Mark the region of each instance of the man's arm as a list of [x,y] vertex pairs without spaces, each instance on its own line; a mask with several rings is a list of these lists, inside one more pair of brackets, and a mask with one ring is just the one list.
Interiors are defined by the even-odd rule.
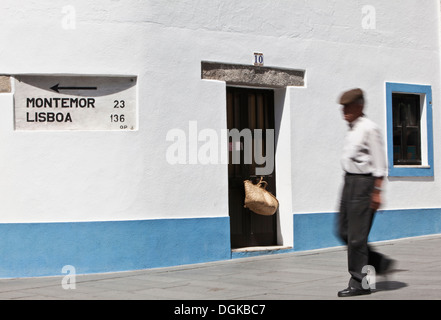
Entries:
[[373,174],[375,178],[374,190],[373,190],[371,198],[371,208],[376,210],[380,207],[382,203],[381,194],[383,182],[383,178],[387,173],[387,165],[382,136],[378,127],[376,127],[371,134],[370,139],[370,143],[372,156],[372,160],[374,168]]

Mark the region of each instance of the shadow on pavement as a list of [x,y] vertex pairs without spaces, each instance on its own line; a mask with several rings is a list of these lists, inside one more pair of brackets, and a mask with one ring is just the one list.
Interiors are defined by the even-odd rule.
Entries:
[[398,281],[389,281],[385,280],[385,281],[376,282],[375,287],[376,287],[373,291],[373,292],[386,291],[397,290],[408,286],[406,283]]

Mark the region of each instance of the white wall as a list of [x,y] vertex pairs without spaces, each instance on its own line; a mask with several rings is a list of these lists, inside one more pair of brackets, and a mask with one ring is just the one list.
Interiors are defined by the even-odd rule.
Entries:
[[[391,178],[386,180],[383,209],[440,207],[439,191],[441,183],[435,178],[440,164],[437,154],[439,143],[439,84],[438,5],[436,1],[422,3],[415,1],[371,1],[368,3],[376,8],[376,30],[366,30],[361,27],[361,4],[347,5],[348,23],[341,31],[342,35],[337,42],[325,40],[323,33],[317,41],[313,40],[308,42],[308,47],[303,55],[307,60],[302,65],[307,70],[308,90],[299,90],[292,94],[293,150],[301,150],[301,154],[294,158],[293,167],[293,181],[301,181],[305,183],[293,184],[293,195],[295,212],[320,212],[333,211],[338,208],[339,188],[342,181],[339,160],[342,139],[346,126],[341,117],[340,108],[336,102],[339,95],[343,90],[355,87],[364,88],[367,100],[366,114],[383,127],[383,135],[386,135],[386,112],[385,81],[432,85],[434,116],[433,115],[434,131],[435,179]],[[337,38],[336,26],[328,28],[335,31],[335,37],[331,31],[328,39]]]
[[[177,127],[187,132],[189,121],[197,121],[199,129],[210,128],[220,132],[225,126],[225,83],[201,80],[201,60],[251,65],[254,51],[264,52],[266,66],[271,66],[306,70],[306,88],[287,88],[284,109],[289,110],[291,137],[282,137],[291,144],[291,174],[292,190],[282,198],[293,203],[283,219],[288,219],[291,212],[328,212],[336,210],[342,175],[339,160],[345,126],[336,100],[342,91],[354,87],[362,87],[367,93],[367,115],[381,125],[385,135],[385,81],[432,85],[434,108],[435,179],[420,181],[409,179],[388,180],[386,209],[401,208],[441,207],[438,195],[441,187],[436,177],[440,163],[436,153],[439,148],[439,80],[438,1],[400,0],[386,1],[374,0],[366,2],[341,0],[287,1],[195,1],[82,1],[68,2],[3,0],[0,4],[0,17],[4,26],[0,35],[0,73],[132,75],[138,75],[139,115],[139,130],[135,132],[13,132],[12,94],[0,94],[1,139],[0,222],[116,220],[179,217],[228,216],[227,171],[226,165],[170,165],[164,157],[170,143],[165,140],[168,131]],[[376,29],[362,29],[362,8],[366,5],[374,6],[376,13]],[[75,29],[65,29],[66,15],[62,8],[70,5],[75,9]]]

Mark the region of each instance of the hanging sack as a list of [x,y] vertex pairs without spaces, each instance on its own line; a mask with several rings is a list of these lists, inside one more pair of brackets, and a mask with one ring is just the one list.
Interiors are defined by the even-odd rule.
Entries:
[[249,209],[254,212],[258,214],[267,216],[272,215],[278,210],[279,203],[275,196],[266,190],[267,182],[263,180],[262,176],[260,180],[257,184],[253,184],[250,180],[244,180],[245,196],[245,203],[244,207]]

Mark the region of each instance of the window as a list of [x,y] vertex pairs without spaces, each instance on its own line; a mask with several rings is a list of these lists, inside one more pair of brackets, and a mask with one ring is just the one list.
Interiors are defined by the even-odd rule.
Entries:
[[393,120],[393,159],[394,165],[421,165],[421,153],[420,110],[420,95],[411,94],[393,93],[392,96]]
[[387,129],[389,176],[433,176],[433,147],[432,118],[432,99],[431,86],[393,83],[386,83],[387,109]]

